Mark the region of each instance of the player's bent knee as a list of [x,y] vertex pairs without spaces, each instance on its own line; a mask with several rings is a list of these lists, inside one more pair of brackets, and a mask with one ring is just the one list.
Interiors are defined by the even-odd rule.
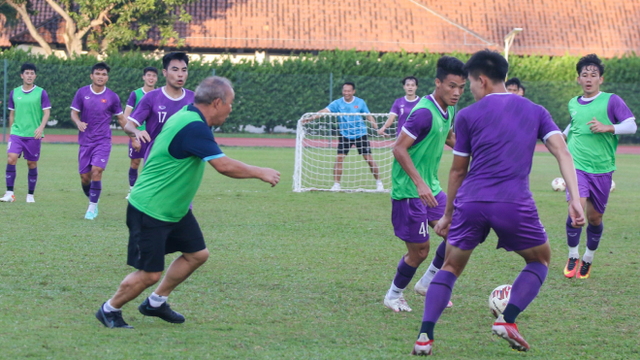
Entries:
[[207,261],[209,257],[209,252],[206,248],[202,250],[194,253],[184,254],[185,258],[187,258],[188,261],[196,263],[199,266],[203,264]]
[[146,286],[148,287],[160,281],[162,274],[162,272],[151,272],[141,271],[144,275],[143,280]]

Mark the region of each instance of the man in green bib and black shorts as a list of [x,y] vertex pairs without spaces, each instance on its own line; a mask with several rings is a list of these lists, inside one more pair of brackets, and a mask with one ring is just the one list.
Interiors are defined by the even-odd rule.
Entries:
[[111,328],[132,328],[122,318],[121,307],[138,296],[146,289],[159,281],[163,272],[165,254],[179,251],[183,254],[172,262],[159,286],[138,308],[143,315],[155,316],[172,323],[184,323],[185,317],[172,310],[166,301],[170,293],[192,273],[206,261],[209,255],[201,230],[189,207],[201,183],[206,161],[220,173],[233,178],[256,178],[275,186],[279,181],[280,173],[272,169],[250,166],[225,156],[215,142],[211,127],[222,125],[231,111],[235,95],[231,84],[227,79],[219,77],[209,77],[202,82],[195,92],[195,103],[186,106],[171,117],[156,138],[141,175],[131,193],[127,214],[127,224],[130,233],[127,264],[137,269],[123,280],[114,296],[103,304],[95,316],[105,326]]
[[[593,53],[580,59],[576,68],[578,75],[577,80],[583,90],[583,95],[573,98],[568,105],[571,121],[565,132],[569,150],[573,158],[577,174],[580,201],[588,220],[587,233],[587,247],[579,267],[578,265],[580,236],[583,228],[571,226],[571,218],[567,219],[566,228],[569,251],[569,258],[564,269],[564,275],[568,278],[588,279],[590,275],[591,266],[603,232],[603,215],[606,208],[611,187],[613,173],[616,169],[615,157],[618,141],[618,135],[635,133],[637,129],[635,118],[623,100],[617,95],[600,91],[600,86],[603,82],[604,66],[599,58]],[[569,197],[567,189],[567,201]]]
[[[136,107],[139,102],[145,94],[155,89],[158,77],[158,70],[154,67],[146,67],[143,71],[143,76],[144,86],[132,92],[131,93],[126,105],[123,120],[124,124],[119,125],[124,129],[128,118]],[[139,166],[146,152],[149,143],[142,143],[135,138],[131,138],[129,144],[129,150],[128,154],[131,160],[129,172],[129,182],[130,186],[129,193],[125,198],[128,199],[131,191],[138,177],[138,172]],[[141,131],[146,129],[146,125],[143,124],[137,128]]]
[[[396,236],[405,242],[407,254],[403,255],[398,265],[395,277],[384,299],[384,305],[396,312],[411,310],[403,296],[403,291],[411,281],[417,269],[429,254],[429,241],[428,226],[434,227],[443,215],[447,200],[446,194],[441,188],[437,175],[445,143],[452,148],[455,144],[455,137],[452,128],[456,105],[464,90],[467,75],[463,70],[464,63],[454,57],[444,56],[438,59],[434,93],[422,98],[413,109],[403,125],[393,149],[395,159],[392,170],[392,222]],[[415,284],[414,289],[417,294],[424,296],[432,279],[443,264],[446,244],[442,241],[430,266],[421,279]]]
[[28,193],[26,199],[26,203],[34,203],[34,193],[38,176],[37,165],[40,156],[41,142],[44,130],[50,115],[51,104],[46,91],[34,84],[36,77],[36,65],[29,63],[24,63],[21,67],[21,77],[23,81],[23,85],[11,91],[9,98],[8,108],[10,112],[9,120],[10,136],[7,148],[8,162],[6,169],[6,180],[7,190],[4,196],[0,198],[0,202],[15,202],[14,187],[16,175],[16,166],[18,158],[23,154],[28,166]]

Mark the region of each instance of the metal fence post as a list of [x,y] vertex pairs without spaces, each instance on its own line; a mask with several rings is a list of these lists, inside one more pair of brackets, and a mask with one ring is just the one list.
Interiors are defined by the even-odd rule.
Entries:
[[3,106],[3,137],[2,142],[5,143],[6,139],[6,128],[7,116],[6,117],[7,104],[7,59],[4,59],[4,73],[3,71],[4,79],[4,83]]
[[216,69],[214,69],[216,68],[212,69],[212,76],[216,76]]

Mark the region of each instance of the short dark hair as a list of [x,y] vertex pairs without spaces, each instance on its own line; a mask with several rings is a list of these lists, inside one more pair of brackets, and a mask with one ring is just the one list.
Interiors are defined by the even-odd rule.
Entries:
[[509,68],[509,64],[503,56],[497,52],[486,50],[475,52],[464,66],[464,70],[468,72],[469,75],[477,79],[481,74],[486,76],[494,82],[502,82],[506,77]]
[[437,63],[436,78],[440,80],[440,81],[444,81],[446,77],[450,74],[454,75],[461,76],[466,79],[468,73],[464,69],[464,63],[458,59],[454,57],[448,56],[442,56]]
[[523,88],[521,83],[519,79],[520,78],[514,77],[509,79],[505,82],[505,86],[507,87],[513,85],[519,86],[517,87],[519,88]]
[[407,80],[413,80],[415,83],[417,87],[418,85],[418,79],[416,77],[412,76],[407,76],[402,80],[402,84],[403,86],[405,85]]
[[597,67],[600,76],[603,76],[605,69],[605,67],[600,58],[595,54],[588,54],[580,59],[577,64],[576,69],[579,76],[584,67],[593,66]]
[[164,55],[162,60],[163,68],[164,70],[168,69],[169,65],[172,60],[175,60],[184,61],[187,66],[189,62],[189,58],[185,52],[171,52],[169,53]]
[[341,86],[344,87],[345,85],[349,85],[353,87],[352,88],[355,90],[356,88],[354,83],[352,82],[346,82]]
[[110,72],[110,67],[104,62],[101,62],[97,63],[92,66],[91,73],[93,74],[95,70],[106,70],[108,74],[109,70]]
[[147,74],[149,72],[153,72],[157,75],[158,75],[158,71],[156,67],[150,66],[149,67],[145,67],[143,71],[143,76]]
[[25,74],[23,73],[28,70],[32,70],[35,72],[37,72],[37,70],[35,65],[31,63],[23,63],[21,67],[21,74]]

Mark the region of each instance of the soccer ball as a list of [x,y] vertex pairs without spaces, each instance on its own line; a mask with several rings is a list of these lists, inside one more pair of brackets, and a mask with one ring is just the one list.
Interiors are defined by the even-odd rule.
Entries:
[[492,291],[489,297],[489,306],[492,313],[496,318],[503,313],[509,301],[510,297],[511,289],[511,285],[506,284],[499,286]]
[[552,181],[551,185],[554,191],[565,191],[566,189],[566,184],[563,178],[556,178]]
[[615,182],[612,180],[610,191],[610,192],[614,192],[616,188]]

